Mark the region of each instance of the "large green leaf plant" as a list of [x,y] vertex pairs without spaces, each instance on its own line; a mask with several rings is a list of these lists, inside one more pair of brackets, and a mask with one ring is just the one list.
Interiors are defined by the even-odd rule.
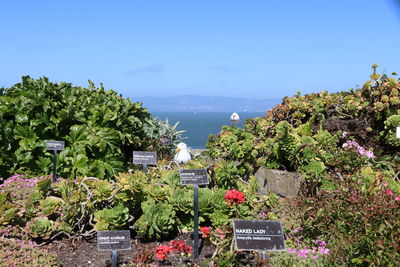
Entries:
[[129,98],[124,98],[112,90],[105,90],[103,86],[97,87],[90,81],[87,89],[67,83],[53,83],[44,77],[36,80],[24,75],[22,82],[1,90],[0,97],[0,162],[2,166],[0,170],[0,176],[7,177],[16,172],[39,173],[49,173],[52,168],[52,151],[46,151],[46,140],[64,140],[67,148],[59,153],[57,171],[60,176],[73,178],[78,175],[93,176],[101,178],[113,176],[126,169],[133,150],[145,150],[151,143],[152,137],[146,133],[143,126],[151,121],[151,116],[140,103],[133,103]]

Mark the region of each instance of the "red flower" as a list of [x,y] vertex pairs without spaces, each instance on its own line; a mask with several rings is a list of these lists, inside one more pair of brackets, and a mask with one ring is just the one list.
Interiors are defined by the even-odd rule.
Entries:
[[231,190],[226,192],[228,193],[225,194],[224,199],[228,204],[228,206],[232,206],[230,205],[235,204],[237,205],[244,202],[245,201],[245,197],[244,194],[235,189]]
[[187,254],[192,252],[192,247],[185,244],[186,243],[182,240],[178,240],[178,241],[171,240],[170,243],[171,246],[170,247],[173,251],[186,253]]
[[200,230],[202,233],[202,238],[206,238],[209,237],[211,229],[210,227],[201,227]]
[[156,256],[158,260],[165,260],[167,256],[168,253],[172,252],[172,248],[170,246],[166,245],[161,245],[157,247],[156,248]]

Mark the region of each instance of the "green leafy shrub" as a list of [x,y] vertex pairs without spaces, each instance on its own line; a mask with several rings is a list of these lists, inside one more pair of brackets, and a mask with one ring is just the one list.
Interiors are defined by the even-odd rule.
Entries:
[[[399,99],[400,81],[385,75],[377,75],[376,70],[377,66],[373,65],[373,79],[366,82],[362,88],[335,93],[322,92],[305,95],[298,94],[292,97],[285,97],[280,105],[268,111],[264,117],[252,119],[247,121],[244,129],[224,126],[218,135],[211,135],[208,142],[209,154],[212,158],[220,160],[237,161],[237,167],[242,178],[246,180],[257,171],[260,166],[299,172],[305,179],[306,192],[315,193],[320,186],[328,184],[325,175],[332,173],[347,174],[352,173],[373,162],[376,156],[393,156],[400,142],[395,136],[395,130],[400,121],[400,103]],[[347,140],[354,140],[372,156],[365,158],[342,146]],[[391,169],[397,163],[391,162]]]
[[133,150],[144,150],[153,139],[146,134],[143,127],[146,122],[150,121],[150,114],[138,103],[133,103],[128,99],[122,97],[112,90],[105,90],[101,85],[98,89],[90,80],[88,88],[77,87],[67,83],[52,83],[46,77],[35,80],[25,75],[21,82],[5,90],[0,97],[0,145],[3,149],[0,154],[0,161],[2,165],[0,175],[6,177],[17,171],[36,173],[46,173],[51,172],[52,154],[46,151],[45,140],[65,140],[66,148],[58,155],[58,172],[61,176],[73,178],[77,175],[95,176],[100,178],[113,176],[127,168],[127,164]]

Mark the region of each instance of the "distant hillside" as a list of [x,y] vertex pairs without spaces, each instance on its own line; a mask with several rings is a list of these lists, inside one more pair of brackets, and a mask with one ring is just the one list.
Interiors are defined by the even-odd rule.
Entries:
[[200,112],[204,111],[215,112],[265,112],[281,102],[281,100],[275,99],[251,99],[241,98],[221,97],[205,96],[183,95],[182,96],[168,97],[136,97],[132,100],[138,101],[143,103],[144,107],[148,108],[150,112],[167,111],[191,111]]

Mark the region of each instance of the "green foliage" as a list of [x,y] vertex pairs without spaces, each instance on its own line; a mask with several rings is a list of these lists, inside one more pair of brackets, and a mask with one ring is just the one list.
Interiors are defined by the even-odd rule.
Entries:
[[176,213],[174,210],[173,206],[167,203],[157,203],[157,204],[153,201],[147,201],[142,203],[141,207],[142,207],[143,214],[135,224],[138,230],[138,234],[144,235],[151,239],[155,238],[160,239],[163,237],[167,236],[176,229]]
[[96,211],[94,214],[94,221],[96,221],[94,228],[97,231],[104,231],[115,230],[119,229],[124,226],[127,222],[129,217],[129,209],[123,205],[121,204],[120,204],[115,207],[111,208],[107,208],[100,210]]
[[[150,114],[138,103],[132,103],[129,99],[123,98],[114,91],[104,89],[102,85],[98,88],[90,81],[88,88],[76,87],[68,83],[53,83],[44,77],[36,80],[24,75],[21,82],[7,89],[0,97],[0,146],[2,150],[0,154],[0,161],[2,165],[0,175],[6,177],[17,170],[32,173],[42,173],[51,171],[52,154],[46,151],[45,140],[64,140],[67,148],[59,154],[58,163],[58,173],[63,176],[72,178],[78,175],[96,176],[101,178],[115,175],[127,168],[127,163],[132,151],[145,149],[153,139],[145,133],[143,125],[150,120]],[[170,134],[175,134],[175,130],[170,130]]]
[[216,163],[214,167],[214,178],[213,182],[214,182],[216,186],[226,189],[235,188],[237,188],[238,178],[239,176],[240,178],[240,172],[234,162],[231,161],[221,160],[217,162]]
[[1,217],[0,218],[0,222],[2,225],[6,225],[15,223],[19,216],[18,215],[19,210],[13,206],[11,205],[2,205],[1,209],[0,210]]
[[159,151],[165,156],[171,156],[174,154],[176,146],[183,140],[182,135],[185,131],[176,129],[180,122],[175,123],[174,125],[170,125],[168,119],[164,121],[154,118],[144,124],[144,130],[146,134],[149,139],[148,149],[152,151]]
[[399,147],[400,145],[400,141],[396,136],[396,127],[400,125],[400,115],[392,115],[385,120],[384,125],[384,129],[381,133],[380,131],[380,136],[381,140],[387,144],[392,146]]
[[324,257],[319,257],[315,259],[311,258],[303,258],[299,256],[296,254],[288,253],[276,252],[271,255],[271,260],[268,265],[272,267],[291,266],[313,267],[322,267],[329,266],[327,259]]
[[15,223],[15,221],[18,217],[18,210],[15,205],[13,205],[10,201],[10,193],[6,191],[7,192],[4,192],[0,193],[0,224],[3,225],[7,225],[11,223]]
[[63,202],[64,201],[60,198],[52,196],[50,196],[40,201],[39,209],[41,210],[41,214],[44,216],[48,216],[54,213],[62,206]]
[[36,217],[27,223],[25,227],[25,231],[32,237],[34,238],[49,239],[56,226],[53,221],[50,220],[46,217]]
[[113,190],[113,187],[110,182],[102,180],[97,180],[99,181],[94,181],[94,187],[93,192],[95,196],[95,200],[96,199],[99,201],[105,200],[110,197]]
[[178,210],[186,214],[191,212],[193,209],[193,194],[194,194],[193,190],[188,190],[184,188],[180,187],[179,187],[172,190],[169,197],[170,203]]
[[293,134],[293,127],[286,121],[280,121],[276,126],[275,131],[276,129],[276,134],[275,138],[277,141],[275,148],[275,153],[277,154],[279,162],[284,166],[288,168],[292,167],[291,161],[293,161],[298,143],[297,140]]

